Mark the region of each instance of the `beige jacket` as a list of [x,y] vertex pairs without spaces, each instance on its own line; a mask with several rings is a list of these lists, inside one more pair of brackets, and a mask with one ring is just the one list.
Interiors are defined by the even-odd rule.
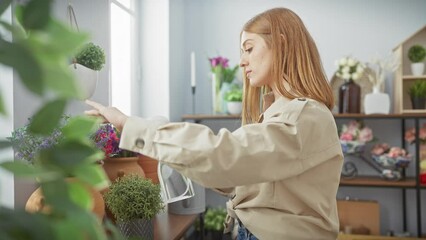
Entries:
[[303,239],[337,239],[339,226],[336,203],[336,195],[339,183],[343,157],[334,118],[326,106],[312,99],[295,99],[291,101],[279,97],[264,113],[262,123],[245,125],[233,132],[223,128],[215,135],[207,126],[186,122],[165,124],[161,122],[132,117],[128,119],[123,129],[120,147],[137,152],[160,160],[196,182],[209,188],[235,188],[236,195],[232,200],[235,212],[244,225],[258,238],[275,240],[280,239],[292,240]]

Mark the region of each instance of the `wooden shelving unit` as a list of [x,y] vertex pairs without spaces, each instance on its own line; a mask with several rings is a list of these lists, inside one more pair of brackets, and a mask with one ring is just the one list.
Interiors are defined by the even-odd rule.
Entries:
[[[394,112],[399,113],[405,113],[413,111],[410,98],[408,94],[408,90],[414,83],[417,79],[421,79],[426,82],[426,75],[419,76],[415,76],[411,75],[411,63],[408,57],[408,51],[411,46],[418,44],[426,46],[426,25],[420,29],[392,50],[397,57],[400,64],[398,69],[395,71],[394,80]],[[421,112],[426,113],[426,109],[419,110],[415,110],[415,112]]]
[[347,178],[342,178],[340,182],[340,186],[354,186],[375,187],[385,187],[406,188],[415,188],[416,186],[416,179],[414,178],[408,178],[401,180],[397,181],[393,181],[385,180],[379,177],[369,176],[358,176],[358,177],[346,179]]

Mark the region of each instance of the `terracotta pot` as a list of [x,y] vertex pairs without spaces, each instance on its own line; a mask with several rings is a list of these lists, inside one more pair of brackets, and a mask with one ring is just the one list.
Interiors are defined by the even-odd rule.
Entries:
[[152,158],[148,157],[144,155],[139,155],[138,163],[141,167],[143,170],[145,174],[145,177],[151,179],[155,184],[159,184],[158,173],[157,175],[158,163],[160,163],[156,160]]
[[[31,194],[26,204],[25,209],[26,211],[31,212],[37,212],[41,211],[42,212],[47,213],[50,211],[50,207],[46,205],[45,205],[41,187],[39,187]],[[93,206],[91,210],[94,214],[98,216],[98,218],[102,221],[105,215],[105,205],[103,197],[101,193],[97,190],[92,187],[88,186],[87,187],[92,196],[93,202]],[[78,179],[74,178],[68,178],[67,181],[75,181]]]
[[139,175],[145,177],[145,175],[144,171],[138,163],[138,157],[126,157],[122,158],[108,158],[104,160],[104,162],[103,167],[107,175],[111,182],[115,181],[118,178],[130,173]]

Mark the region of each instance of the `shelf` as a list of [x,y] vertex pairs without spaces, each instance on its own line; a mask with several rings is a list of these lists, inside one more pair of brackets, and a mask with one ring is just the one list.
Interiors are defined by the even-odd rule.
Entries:
[[417,76],[409,75],[406,75],[402,76],[403,81],[404,80],[408,80],[421,79],[426,79],[426,75]]
[[377,187],[389,187],[408,188],[412,188],[416,187],[416,180],[413,178],[407,178],[403,180],[395,181],[385,180],[379,177],[361,176],[357,177],[348,179],[342,178],[340,182],[341,187],[342,186],[356,186]]

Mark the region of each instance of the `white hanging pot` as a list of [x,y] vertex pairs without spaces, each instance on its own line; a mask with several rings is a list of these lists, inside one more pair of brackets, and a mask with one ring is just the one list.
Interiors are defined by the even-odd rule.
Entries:
[[95,71],[77,63],[74,63],[69,66],[74,75],[78,85],[80,85],[78,87],[81,91],[83,98],[84,99],[88,99],[92,97],[96,88],[98,79],[98,71]]
[[422,62],[418,63],[412,63],[411,66],[412,75],[417,76],[422,76],[424,72],[424,63]]

